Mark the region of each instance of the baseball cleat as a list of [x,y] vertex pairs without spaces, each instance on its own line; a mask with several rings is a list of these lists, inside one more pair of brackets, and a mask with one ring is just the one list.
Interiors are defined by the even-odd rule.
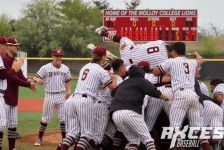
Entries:
[[104,26],[102,26],[98,28],[94,31],[97,33],[97,34],[102,36],[103,34],[104,33],[108,31],[108,29]]
[[42,140],[41,139],[37,139],[35,143],[34,142],[34,146],[41,146],[42,144]]

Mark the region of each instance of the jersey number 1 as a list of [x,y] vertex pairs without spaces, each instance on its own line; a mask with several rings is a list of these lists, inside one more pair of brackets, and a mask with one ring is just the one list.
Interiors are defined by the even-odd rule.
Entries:
[[81,80],[85,80],[89,72],[89,69],[85,69],[82,75],[82,76]]

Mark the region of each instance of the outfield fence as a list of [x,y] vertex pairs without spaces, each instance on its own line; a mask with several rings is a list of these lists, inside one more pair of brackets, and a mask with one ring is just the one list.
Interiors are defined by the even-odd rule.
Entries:
[[[224,80],[224,59],[204,59],[204,62],[201,68],[202,68],[200,71],[201,79],[204,80],[210,80],[216,78],[220,78]],[[73,76],[73,78],[76,78],[82,66],[83,66],[91,60],[91,58],[63,58],[63,63],[69,67],[71,72]],[[52,61],[52,58],[40,58],[28,57],[27,60],[28,76],[33,76],[38,70],[41,66]]]

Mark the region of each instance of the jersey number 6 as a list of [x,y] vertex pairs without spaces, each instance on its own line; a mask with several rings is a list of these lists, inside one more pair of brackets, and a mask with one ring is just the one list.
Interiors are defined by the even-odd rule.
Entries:
[[89,69],[85,69],[82,75],[82,76],[81,80],[85,80],[89,72]]

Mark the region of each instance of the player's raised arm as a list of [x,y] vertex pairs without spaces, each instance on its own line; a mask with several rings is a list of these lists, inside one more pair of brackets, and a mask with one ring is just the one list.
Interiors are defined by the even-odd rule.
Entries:
[[[108,50],[106,50],[106,54],[107,58],[113,60],[118,59],[118,57],[116,56]],[[92,50],[97,47],[92,43],[91,43],[87,45],[87,48],[91,50]]]
[[203,62],[203,59],[201,55],[197,52],[192,52],[194,53],[190,53],[194,56],[195,56],[199,67],[200,66],[201,66]]

